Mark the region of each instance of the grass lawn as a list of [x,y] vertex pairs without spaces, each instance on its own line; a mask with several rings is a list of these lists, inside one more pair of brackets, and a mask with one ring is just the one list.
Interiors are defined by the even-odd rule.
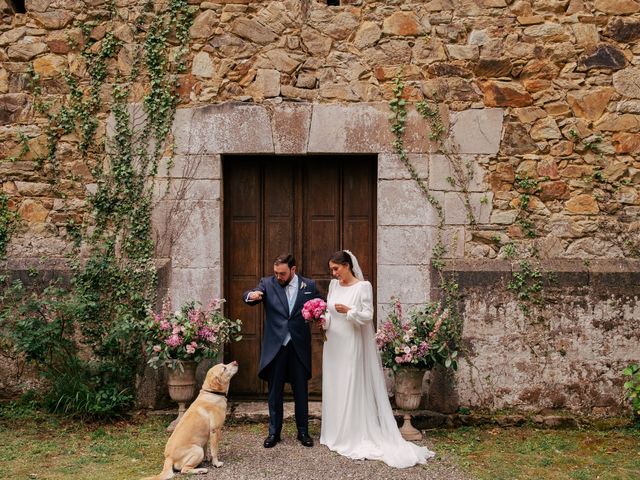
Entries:
[[[165,427],[170,419],[166,417],[142,416],[130,420],[107,424],[80,423],[38,412],[0,411],[0,479],[57,479],[94,480],[138,479],[142,476],[158,473],[162,462],[162,453],[167,437]],[[432,430],[427,432],[428,440],[440,457],[447,457],[473,477],[483,479],[617,479],[640,479],[640,429],[624,428],[603,431],[591,430],[541,430],[530,427],[508,428],[487,428],[476,427],[451,430]],[[231,424],[227,426],[229,436],[235,432],[254,433],[260,440],[265,430],[264,424]]]
[[640,480],[640,428],[631,427],[605,430],[546,430],[529,427],[497,428],[464,427],[453,430],[439,430],[427,432],[440,453],[449,452],[463,469],[479,479],[503,480],[512,479],[559,479],[586,480],[595,479]]

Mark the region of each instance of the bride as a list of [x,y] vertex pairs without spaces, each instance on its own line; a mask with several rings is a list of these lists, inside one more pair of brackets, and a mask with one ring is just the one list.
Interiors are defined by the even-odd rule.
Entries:
[[375,343],[373,324],[373,296],[371,284],[364,279],[356,258],[349,250],[335,252],[329,260],[329,268],[334,279],[330,283],[327,301],[328,313],[325,325],[327,340],[323,349],[321,443],[340,454],[353,459],[370,459],[381,460],[393,467],[403,468],[424,462],[436,454],[427,449],[404,440],[399,431],[388,399],[381,362]]

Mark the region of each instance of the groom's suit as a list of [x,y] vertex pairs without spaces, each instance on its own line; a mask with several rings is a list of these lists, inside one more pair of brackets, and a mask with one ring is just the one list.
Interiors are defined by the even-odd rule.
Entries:
[[[304,320],[301,313],[303,304],[311,299],[320,297],[313,280],[297,276],[297,286],[288,299],[285,287],[281,286],[274,276],[262,278],[256,288],[245,292],[243,297],[246,304],[253,305],[263,302],[265,310],[265,319],[259,369],[259,377],[269,382],[269,435],[279,435],[282,427],[283,415],[283,390],[285,382],[290,382],[294,394],[296,423],[299,433],[308,433],[308,400],[307,383],[311,375],[311,333],[309,324]],[[262,300],[252,301],[247,298],[252,291],[262,291]]]

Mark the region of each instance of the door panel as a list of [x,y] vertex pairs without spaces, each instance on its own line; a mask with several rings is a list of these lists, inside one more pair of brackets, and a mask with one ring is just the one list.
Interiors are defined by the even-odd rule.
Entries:
[[[266,394],[267,386],[257,376],[264,315],[262,307],[250,307],[243,303],[242,293],[258,284],[260,277],[272,275],[273,258],[287,252],[294,253],[300,274],[314,279],[325,299],[330,279],[327,260],[333,252],[342,248],[350,248],[358,257],[366,277],[375,285],[375,201],[376,159],[372,156],[329,157],[251,156],[224,156],[223,161],[224,205],[224,291],[228,300],[227,315],[243,320],[243,340],[228,347],[227,358],[239,360],[241,367],[232,384],[232,390],[236,395],[259,396]],[[321,333],[314,328],[312,338],[312,353],[313,371],[309,386],[311,394],[317,396],[321,393],[322,344]]]

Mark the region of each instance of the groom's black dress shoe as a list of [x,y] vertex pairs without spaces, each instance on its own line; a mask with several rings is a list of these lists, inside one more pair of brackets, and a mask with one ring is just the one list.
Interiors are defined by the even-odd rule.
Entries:
[[263,444],[265,448],[270,448],[274,447],[277,443],[281,441],[281,438],[279,434],[275,435],[269,434],[264,441],[264,444]]
[[308,434],[304,433],[299,433],[297,437],[297,438],[303,446],[308,447],[312,447],[314,444],[313,440]]

